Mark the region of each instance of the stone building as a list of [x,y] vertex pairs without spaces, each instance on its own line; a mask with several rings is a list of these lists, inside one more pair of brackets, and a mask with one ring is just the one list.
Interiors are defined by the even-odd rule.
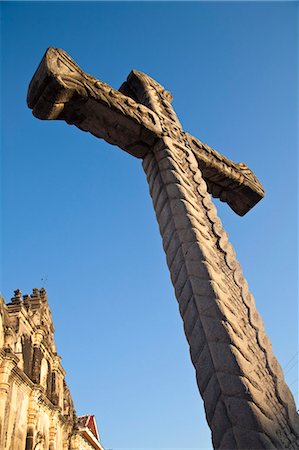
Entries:
[[33,294],[21,296],[21,291],[16,290],[10,303],[6,304],[4,299],[0,296],[0,450],[103,450],[99,437],[94,416],[84,416],[77,418],[69,389],[65,381],[65,372],[61,364],[61,359],[57,353],[54,340],[54,328],[45,290],[33,289]]

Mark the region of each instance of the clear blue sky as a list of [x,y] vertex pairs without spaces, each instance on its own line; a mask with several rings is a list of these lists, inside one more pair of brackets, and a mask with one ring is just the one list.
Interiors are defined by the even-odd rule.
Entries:
[[104,445],[108,449],[211,449],[210,432],[206,425],[202,406],[163,252],[154,212],[140,161],[94,137],[61,122],[43,122],[34,118],[26,105],[26,91],[31,78],[46,48],[52,46],[64,48],[86,71],[118,89],[132,68],[146,72],[173,93],[173,104],[185,129],[237,162],[244,161],[253,169],[265,187],[266,197],[246,217],[240,218],[225,205],[217,203],[219,213],[236,251],[281,365],[286,367],[286,377],[298,401],[298,355],[288,364],[298,349],[297,231],[297,40],[297,2],[216,3],[60,2],[3,2],[2,7],[2,173],[3,177],[2,224],[2,293],[8,301],[18,287],[25,293],[43,285],[41,278],[47,277],[46,286],[56,328],[56,341],[78,413],[95,413]]

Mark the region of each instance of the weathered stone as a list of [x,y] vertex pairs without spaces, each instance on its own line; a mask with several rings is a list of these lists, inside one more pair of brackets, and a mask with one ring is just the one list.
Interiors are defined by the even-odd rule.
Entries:
[[[208,193],[225,201],[238,215],[244,215],[264,196],[264,190],[254,175],[243,162],[236,164],[182,130],[181,124],[170,104],[172,97],[159,83],[142,73],[133,71],[118,91],[83,72],[64,51],[56,49],[48,49],[29,87],[28,104],[34,115],[42,119],[61,119],[116,145],[135,156],[143,159],[143,165],[148,181],[170,271],[181,313],[199,388],[203,398],[215,448],[253,450],[274,448],[298,449],[299,424],[294,401],[272,352],[254,303],[248,300],[250,295],[240,267]],[[266,413],[269,409],[276,412],[271,422]],[[250,389],[247,384],[251,381],[257,389]],[[235,391],[231,383],[234,379],[237,383]]]
[[[11,303],[7,305],[1,301],[0,306],[0,450],[32,450],[36,449],[59,450],[103,450],[97,432],[92,435],[92,429],[87,422],[87,418],[92,416],[84,416],[84,420],[76,417],[72,398],[68,387],[65,381],[65,372],[56,351],[53,334],[54,328],[45,290],[39,290],[35,288],[31,297],[27,295],[21,297],[21,291],[16,291]],[[28,302],[41,297],[43,302],[35,303],[34,311],[23,307],[23,298]],[[10,333],[10,351],[8,352],[3,338],[9,327]],[[11,308],[15,303],[16,296],[21,305],[20,309]]]

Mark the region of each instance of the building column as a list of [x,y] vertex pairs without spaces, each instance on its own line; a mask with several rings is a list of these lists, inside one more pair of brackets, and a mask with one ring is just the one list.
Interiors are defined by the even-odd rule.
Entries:
[[26,439],[26,443],[25,450],[33,450],[34,434],[34,428],[32,426],[28,426],[27,431]]
[[17,366],[19,359],[12,353],[11,353],[9,349],[6,349],[6,354],[0,366],[0,448],[4,450],[4,441],[6,429],[6,425],[7,413],[6,415],[7,400],[10,390],[10,381],[9,383],[10,378],[13,368]]
[[27,431],[26,442],[25,450],[33,450],[34,448],[33,446],[34,442],[35,428],[36,426],[39,409],[38,404],[38,400],[39,392],[33,391],[30,399],[28,411],[27,427]]
[[59,441],[57,444],[57,426],[58,418],[57,413],[53,412],[55,413],[51,414],[51,419],[49,431],[49,450],[60,450],[61,443]]
[[[79,450],[78,434],[76,433],[71,436],[71,443],[70,450]],[[68,448],[66,449],[62,449],[64,450],[68,450]]]

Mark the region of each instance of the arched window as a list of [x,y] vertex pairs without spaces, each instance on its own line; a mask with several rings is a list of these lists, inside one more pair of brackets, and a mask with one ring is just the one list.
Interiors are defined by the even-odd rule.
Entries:
[[23,363],[24,371],[27,376],[31,377],[32,373],[32,355],[33,351],[31,337],[24,334],[22,340]]

